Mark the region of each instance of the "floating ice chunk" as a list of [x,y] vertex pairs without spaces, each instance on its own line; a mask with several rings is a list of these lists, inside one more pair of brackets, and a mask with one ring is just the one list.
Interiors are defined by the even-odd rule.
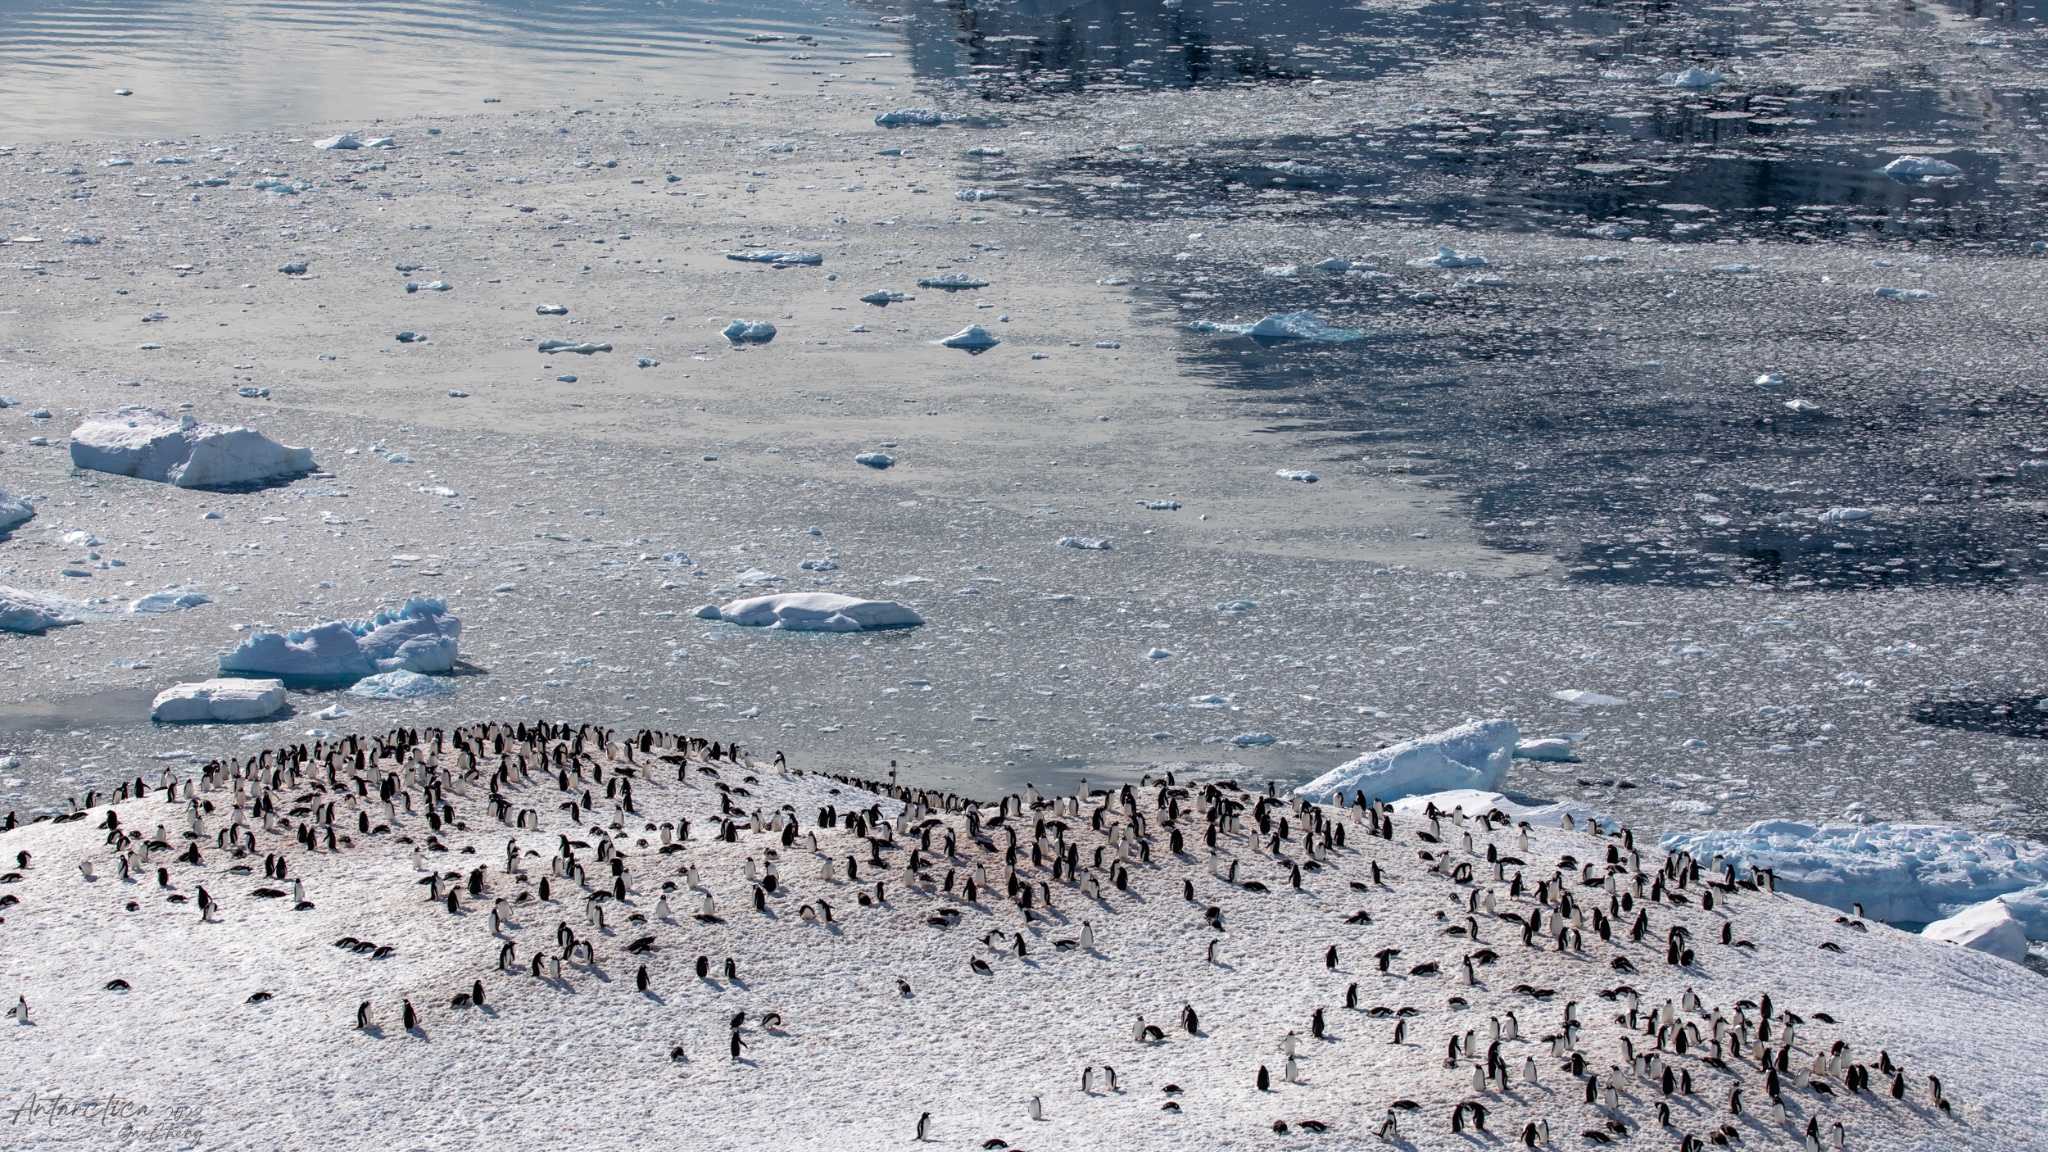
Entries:
[[1820,406],[1803,398],[1794,398],[1784,402],[1783,407],[1795,413],[1804,415],[1821,412]]
[[2023,963],[2028,950],[2026,929],[2015,916],[2010,905],[1999,899],[1992,899],[1970,907],[1950,917],[1930,923],[1922,930],[1921,935],[1990,954],[2015,963]]
[[1571,742],[1560,738],[1551,737],[1519,741],[1513,751],[1513,758],[1547,762],[1578,763],[1580,758],[1573,749]]
[[1903,183],[1917,183],[1927,178],[1944,178],[1962,175],[1962,169],[1951,163],[1930,157],[1902,155],[1885,165],[1880,171]]
[[825,631],[848,632],[920,626],[926,622],[916,611],[895,601],[871,600],[823,592],[777,594],[740,600],[723,606],[707,606],[696,613],[700,618],[717,619],[740,625],[795,631]]
[[736,583],[743,587],[758,585],[765,585],[785,582],[785,578],[778,574],[772,573],[757,567],[750,567],[736,574],[735,579]]
[[955,191],[956,200],[964,202],[975,202],[998,199],[1002,194],[994,190],[975,188],[962,188]]
[[8,532],[36,516],[35,509],[24,500],[0,488],[0,533]]
[[1330,169],[1293,160],[1285,160],[1262,165],[1265,170],[1303,177],[1317,177],[1330,175]]
[[908,295],[902,292],[890,290],[878,290],[859,297],[859,301],[886,308],[890,303],[898,303],[916,299]]
[[344,133],[315,141],[312,146],[321,150],[356,150],[364,147],[364,143],[351,133]]
[[1081,550],[1111,550],[1111,544],[1109,540],[1105,539],[1068,536],[1058,539],[1057,546]]
[[1775,372],[1758,375],[1753,382],[1755,386],[1770,388],[1780,387],[1783,383],[1783,377]]
[[1160,511],[1166,511],[1179,510],[1182,506],[1180,502],[1172,500],[1151,500],[1147,501],[1136,501],[1140,506],[1149,510]]
[[1410,260],[1408,265],[1418,267],[1433,267],[1451,269],[1489,266],[1489,261],[1483,256],[1475,253],[1461,252],[1448,245],[1440,245],[1434,255]]
[[349,709],[338,703],[330,705],[311,714],[310,718],[315,720],[328,721],[340,719],[352,714]]
[[972,324],[958,332],[937,342],[943,346],[964,349],[977,352],[984,351],[1001,343],[1001,339],[978,324]]
[[1738,830],[1703,830],[1666,836],[1660,845],[1670,851],[1685,850],[1704,863],[1719,855],[1741,874],[1753,866],[1775,870],[1778,889],[1845,911],[1860,902],[1866,916],[1894,922],[1926,923],[1947,918],[1994,897],[2003,897],[2032,940],[2048,940],[2048,845],[2004,834],[1925,825],[1851,824],[1814,825],[1790,820],[1769,820]]
[[968,150],[966,155],[984,157],[998,157],[1006,155],[1006,151],[1003,147],[982,145]]
[[425,342],[427,338],[425,334],[410,330],[403,330],[395,334],[396,341],[403,344],[407,344]]
[[1190,328],[1197,331],[1247,336],[1257,340],[1308,339],[1332,342],[1342,342],[1362,338],[1359,331],[1332,328],[1310,312],[1297,312],[1288,314],[1269,314],[1252,325],[1227,325],[1201,320],[1191,322]]
[[1314,264],[1313,267],[1321,271],[1340,273],[1348,271],[1356,266],[1351,260],[1340,257],[1332,256]]
[[1220,612],[1235,613],[1250,611],[1258,607],[1257,602],[1240,599],[1222,602],[1216,605],[1216,610]]
[[384,700],[415,700],[450,694],[456,690],[453,684],[411,671],[402,669],[368,676],[354,684],[349,690],[349,694],[362,698]]
[[943,123],[955,122],[965,119],[962,115],[929,108],[903,108],[889,111],[876,116],[873,123],[886,128],[910,126],[921,127],[935,127]]
[[917,283],[919,287],[939,289],[951,292],[989,287],[990,282],[962,273],[949,272],[919,279]]
[[561,304],[541,304],[536,306],[535,311],[537,315],[567,315],[569,311],[568,306]]
[[538,342],[535,349],[541,353],[566,352],[584,355],[589,355],[599,352],[610,352],[614,348],[609,342],[603,343],[575,342],[556,339],[550,339]]
[[1502,277],[1490,274],[1476,274],[1464,278],[1462,282],[1470,286],[1489,287],[1504,287],[1509,286],[1509,281]]
[[1819,522],[1834,524],[1856,522],[1871,519],[1873,514],[1869,509],[1849,507],[1833,507],[1822,513],[1817,518]]
[[1881,298],[1918,299],[1932,299],[1936,294],[1930,290],[1914,288],[1880,287],[1875,290],[1875,295]]
[[355,680],[381,671],[406,670],[428,674],[450,672],[457,661],[461,619],[448,613],[444,600],[413,597],[396,612],[381,610],[369,618],[356,621],[325,621],[307,629],[282,634],[268,631],[255,633],[219,659],[222,672],[266,674],[312,680]]
[[53,627],[79,622],[79,617],[68,602],[54,596],[0,585],[0,631],[24,633],[41,633]]
[[302,261],[292,261],[279,266],[277,271],[283,274],[297,276],[302,276],[306,274],[309,268],[308,262]]
[[276,679],[251,679],[218,678],[197,682],[180,683],[158,694],[152,702],[152,719],[165,723],[223,722],[245,722],[270,717],[285,708],[286,692],[283,683]]
[[1163,660],[1172,659],[1176,654],[1160,647],[1154,647],[1145,654],[1147,659],[1156,660]]
[[1757,266],[1746,264],[1726,264],[1713,267],[1712,271],[1720,274],[1741,275],[1754,273],[1760,270]]
[[897,461],[894,457],[882,452],[872,452],[856,455],[855,462],[877,470],[884,470],[890,468]]
[[1627,703],[1626,699],[1602,694],[1582,689],[1565,689],[1552,692],[1552,697],[1566,703],[1584,706],[1613,706]]
[[1314,484],[1319,482],[1319,477],[1314,473],[1309,471],[1281,469],[1276,471],[1275,475],[1283,479],[1308,484]]
[[839,566],[835,561],[829,558],[814,558],[801,561],[799,565],[800,570],[821,572],[838,570]]
[[1270,745],[1278,742],[1275,734],[1268,732],[1243,732],[1231,738],[1230,743],[1239,747],[1246,747]]
[[1297,788],[1295,794],[1320,802],[1329,802],[1336,796],[1363,792],[1368,800],[1390,800],[1425,792],[1437,792],[1455,788],[1496,789],[1507,775],[1519,734],[1513,721],[1496,719],[1474,722],[1379,749],[1340,766]]
[[404,285],[405,291],[409,294],[425,291],[444,292],[452,290],[453,285],[443,280],[437,280],[422,282],[407,281]]
[[147,594],[132,601],[127,609],[131,614],[142,615],[164,614],[184,610],[213,602],[211,597],[194,588],[181,586],[163,591]]
[[1594,239],[1613,240],[1620,241],[1629,239],[1632,234],[1628,228],[1618,223],[1607,223],[1588,229],[1586,235]]
[[314,466],[311,449],[281,445],[249,428],[202,424],[189,415],[176,419],[159,410],[125,405],[114,413],[94,413],[71,434],[70,455],[75,467],[167,483],[186,488],[227,487],[262,483],[310,472]]
[[769,321],[750,321],[743,319],[736,319],[723,330],[722,334],[733,344],[764,344],[772,341],[777,333],[775,326]]
[[1693,65],[1681,72],[1663,74],[1658,79],[1660,84],[1684,89],[1703,90],[1717,86],[1725,82],[1725,77],[1718,71],[1705,70]]
[[760,250],[726,254],[727,260],[785,265],[802,265],[817,266],[822,264],[823,257],[821,253],[809,251]]
[[1294,264],[1284,264],[1262,267],[1262,274],[1271,278],[1292,278],[1299,275],[1299,266]]

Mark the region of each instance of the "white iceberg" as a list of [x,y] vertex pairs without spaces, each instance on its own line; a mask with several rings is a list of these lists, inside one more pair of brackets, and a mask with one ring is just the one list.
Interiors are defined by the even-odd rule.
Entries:
[[192,416],[174,418],[159,410],[125,405],[114,413],[94,413],[71,434],[70,453],[73,466],[191,488],[230,487],[263,483],[307,473],[315,467],[311,449],[282,445],[249,428],[198,423]]
[[967,274],[948,272],[920,279],[917,283],[921,287],[940,289],[951,292],[955,291],[976,289],[988,287],[990,282]]
[[894,601],[870,600],[830,593],[812,592],[779,594],[739,600],[723,606],[707,605],[697,611],[698,618],[717,619],[740,625],[795,631],[820,631],[851,632],[920,626],[926,622],[915,610]]
[[364,143],[351,133],[343,133],[316,141],[312,144],[316,149],[325,150],[356,150],[364,147]]
[[598,352],[613,352],[613,346],[608,342],[602,343],[576,342],[557,339],[550,339],[537,342],[536,350],[543,354],[558,352],[565,352],[584,355],[591,355]]
[[1992,955],[2016,963],[2023,963],[2029,948],[2026,930],[2014,915],[2011,906],[2001,899],[1993,899],[1970,907],[1955,915],[1929,924],[1922,930],[1921,935]]
[[1738,830],[1703,830],[1666,836],[1663,848],[1690,852],[1705,865],[1718,856],[1743,874],[1752,866],[1774,870],[1779,890],[1846,911],[1859,902],[1868,916],[1901,923],[1926,923],[1947,918],[1994,897],[2004,897],[2031,940],[2048,939],[2048,845],[2002,834],[1928,825],[1846,824],[1815,825],[1789,820],[1769,820]]
[[163,723],[242,722],[263,719],[276,714],[285,707],[286,695],[283,683],[276,679],[219,678],[178,684],[158,694],[152,702],[152,719]]
[[954,122],[964,119],[962,115],[929,108],[903,108],[883,113],[874,117],[874,123],[885,128],[906,126],[935,127],[943,123]]
[[7,532],[33,518],[35,514],[34,508],[25,501],[0,488],[0,533]]
[[147,594],[132,601],[127,609],[131,614],[150,615],[180,611],[213,602],[211,597],[191,587],[180,586],[159,592]]
[[1626,226],[1616,223],[1606,223],[1587,230],[1586,235],[1592,238],[1607,240],[1628,240],[1632,234]]
[[456,690],[453,684],[409,670],[400,669],[369,676],[355,683],[349,690],[350,695],[368,699],[385,700],[415,700],[450,694]]
[[1582,689],[1565,689],[1552,692],[1553,698],[1569,704],[1584,706],[1613,706],[1627,703],[1626,699],[1607,695]]
[[285,676],[307,680],[355,680],[380,672],[403,670],[429,674],[451,672],[457,660],[461,618],[448,614],[445,600],[413,597],[396,612],[381,610],[370,618],[357,621],[324,621],[311,628],[284,633],[258,632],[221,657],[218,665],[223,672]]
[[80,618],[68,602],[58,597],[0,585],[0,631],[26,633],[41,633],[52,627],[79,622]]
[[1928,178],[1944,178],[1962,175],[1962,169],[1952,163],[1929,157],[1902,155],[1885,165],[1880,171],[1903,183],[1916,183]]
[[1550,737],[1517,742],[1513,752],[1513,758],[1545,762],[1576,763],[1580,761],[1570,741],[1562,738]]
[[1057,542],[1057,546],[1081,550],[1111,550],[1110,540],[1098,538],[1069,537],[1061,537]]
[[990,332],[979,324],[972,324],[958,332],[937,342],[943,346],[964,349],[975,352],[984,351],[1001,343],[1001,339]]
[[1361,338],[1363,334],[1355,330],[1333,328],[1308,311],[1287,314],[1270,314],[1250,325],[1229,325],[1203,320],[1192,321],[1189,326],[1193,330],[1246,336],[1261,340],[1309,339],[1333,342],[1343,342]]
[[1489,266],[1488,259],[1479,254],[1459,251],[1448,245],[1439,245],[1434,255],[1411,260],[1407,262],[1412,267],[1433,267],[1451,269]]
[[1337,796],[1363,792],[1367,800],[1392,800],[1420,793],[1462,789],[1496,790],[1505,778],[1519,737],[1517,726],[1508,719],[1472,722],[1378,749],[1338,767],[1295,789],[1295,794],[1319,802],[1330,802]]
[[821,253],[812,251],[759,250],[726,254],[726,258],[733,261],[791,265],[802,265],[817,266],[822,264],[823,257]]
[[743,319],[736,319],[723,330],[722,334],[731,342],[735,344],[749,343],[764,344],[773,340],[777,333],[776,327],[769,321],[750,321]]
[[872,452],[856,455],[855,462],[876,470],[885,470],[893,466],[897,462],[894,457],[882,452]]
[[1863,521],[1872,518],[1873,513],[1868,509],[1837,506],[1818,515],[1817,520],[1822,523],[1847,523]]
[[1280,478],[1291,481],[1307,484],[1314,484],[1319,482],[1319,477],[1311,471],[1282,469],[1276,471],[1275,475]]
[[1725,82],[1725,77],[1718,71],[1705,70],[1694,65],[1681,72],[1662,74],[1659,78],[1659,84],[1685,89],[1704,90],[1717,86]]

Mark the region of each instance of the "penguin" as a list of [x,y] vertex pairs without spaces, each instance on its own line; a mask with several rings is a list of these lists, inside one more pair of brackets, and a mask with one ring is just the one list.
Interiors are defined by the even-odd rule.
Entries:
[[638,967],[636,978],[636,984],[637,990],[643,993],[647,992],[649,987],[649,977],[647,967],[643,964]]
[[1028,1117],[1034,1121],[1040,1121],[1044,1119],[1042,1102],[1040,1096],[1033,1096],[1027,1104],[1026,1109]]
[[1398,1020],[1395,1026],[1391,1043],[1398,1045],[1405,1043],[1406,1035],[1406,1023],[1405,1019]]
[[1338,964],[1339,959],[1338,946],[1332,945],[1327,948],[1324,959],[1325,965],[1327,970],[1335,970]]
[[[17,1019],[18,1024],[25,1025],[30,1024],[30,1011],[24,996],[18,996],[17,1004],[7,1013]],[[26,859],[27,853],[22,853],[22,857]]]
[[725,962],[724,969],[725,978],[729,981],[735,982],[739,979],[736,960],[732,958],[728,957]]
[[408,998],[403,1001],[402,1018],[404,1031],[411,1032],[417,1028],[418,1020],[417,1013]]
[[925,1142],[928,1138],[931,1117],[931,1113],[927,1111],[920,1116],[916,1126],[916,1141]]
[[1257,1072],[1255,1081],[1257,1090],[1261,1092],[1270,1092],[1270,1075],[1266,1066],[1260,1065]]
[[730,1036],[730,1051],[731,1059],[736,1061],[741,1059],[741,1053],[745,1045],[738,1030],[733,1030]]
[[374,1025],[371,1010],[371,1005],[369,1001],[363,1001],[359,1006],[356,1016],[356,1029],[365,1031]]

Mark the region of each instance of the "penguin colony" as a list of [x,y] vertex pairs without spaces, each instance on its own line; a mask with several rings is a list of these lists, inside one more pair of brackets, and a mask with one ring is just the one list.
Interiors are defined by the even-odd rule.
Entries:
[[[876,1083],[868,1101],[780,1100],[778,1108],[849,1107],[862,1118],[839,1147],[925,1142],[986,1148],[1090,1145],[1092,1128],[1057,1125],[1102,1103],[1154,1110],[1157,1138],[1176,1147],[1317,1147],[1319,1139],[1409,1147],[1642,1145],[1672,1149],[1977,1147],[1969,1100],[1955,1093],[1959,1053],[1899,1054],[1863,1041],[1827,1008],[1773,988],[1760,949],[1831,949],[1845,960],[1885,928],[1777,896],[1772,878],[1639,846],[1630,832],[1519,827],[1497,811],[1403,813],[1360,802],[1324,806],[1170,777],[1076,795],[1011,794],[992,803],[850,776],[803,772],[703,738],[582,726],[490,723],[291,746],[208,764],[194,778],[137,779],[75,814],[8,829],[0,942],[22,949],[34,927],[88,904],[137,941],[142,966],[92,973],[102,1023],[120,1030],[124,1002],[180,995],[181,980],[148,962],[154,941],[348,924],[318,962],[361,993],[311,1004],[287,970],[248,974],[242,1011],[295,1009],[325,1021],[328,1050],[430,1043],[446,1029],[518,1031],[522,1018],[584,1013],[610,1067],[645,1085],[743,1090],[734,1077],[848,1057],[846,1030],[918,1013],[956,1066],[1008,1069],[1009,1098],[966,1108],[940,1084]],[[1039,996],[1078,993],[1093,1013],[1067,1013],[1050,1037],[1013,1026]],[[849,966],[868,1003],[851,1017],[812,985]],[[45,1028],[55,1008],[24,990],[9,1015]],[[1773,939],[1793,905],[1811,940]],[[634,1029],[605,1030],[606,1014],[635,1017]]]

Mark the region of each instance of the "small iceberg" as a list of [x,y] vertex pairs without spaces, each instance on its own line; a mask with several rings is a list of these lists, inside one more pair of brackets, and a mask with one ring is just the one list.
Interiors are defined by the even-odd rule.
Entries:
[[899,291],[885,290],[879,290],[859,297],[860,302],[867,303],[881,307],[885,307],[893,303],[905,302],[916,298]]
[[283,683],[276,679],[249,679],[217,678],[198,682],[180,683],[158,694],[152,702],[151,715],[153,720],[164,723],[244,722],[265,719],[285,709],[286,693]]
[[707,605],[697,611],[698,618],[723,621],[739,625],[793,631],[851,632],[913,627],[925,624],[924,618],[912,609],[895,601],[873,600],[822,592],[780,594],[744,599],[723,606]]
[[777,333],[776,327],[769,321],[750,321],[743,319],[736,319],[721,332],[732,344],[765,344],[773,340]]
[[1936,295],[1931,290],[1912,288],[1880,287],[1875,290],[1876,297],[1919,300],[1930,299]]
[[536,350],[541,353],[565,352],[584,355],[589,355],[599,352],[612,352],[613,346],[609,343],[598,343],[576,342],[554,339],[540,341],[536,346]]
[[211,597],[194,588],[181,586],[159,592],[147,594],[132,601],[128,607],[128,613],[138,615],[157,615],[185,610],[212,602]]
[[873,119],[876,125],[887,128],[902,127],[935,127],[945,123],[955,122],[965,119],[963,115],[922,107],[892,110],[878,115]]
[[1480,254],[1459,251],[1448,245],[1439,245],[1435,254],[1410,260],[1408,264],[1414,267],[1433,267],[1447,269],[1490,266],[1488,259]]
[[938,289],[951,292],[984,288],[989,286],[990,282],[966,274],[949,272],[920,279],[917,283],[919,287]]
[[1568,763],[1579,763],[1580,759],[1569,740],[1555,737],[1518,741],[1513,752],[1513,758],[1545,762]]
[[1628,240],[1632,234],[1626,226],[1616,223],[1607,223],[1588,229],[1585,234],[1591,238],[1604,240],[1623,241]]
[[569,311],[567,305],[557,304],[548,304],[544,303],[536,306],[535,311],[537,315],[567,315]]
[[71,434],[70,455],[75,467],[193,488],[233,487],[265,483],[310,472],[314,466],[311,449],[282,445],[249,428],[202,424],[189,414],[176,419],[159,410],[125,405],[114,413],[94,413]]
[[1278,741],[1275,734],[1267,732],[1244,732],[1231,738],[1230,743],[1238,747],[1248,747],[1272,745]]
[[1873,513],[1869,509],[1850,507],[1833,507],[1818,515],[1817,520],[1822,523],[1836,524],[1857,522],[1872,519]]
[[1619,705],[1629,703],[1625,698],[1616,697],[1582,689],[1564,689],[1555,691],[1551,694],[1553,698],[1568,704],[1589,707],[1601,707]]
[[1319,482],[1319,477],[1313,472],[1301,470],[1291,470],[1284,469],[1276,471],[1275,475],[1282,479],[1307,484],[1314,484]]
[[1962,169],[1951,163],[1936,158],[1910,155],[1901,155],[1882,167],[1881,171],[1899,182],[1910,184],[1919,183],[1930,178],[1948,178],[1962,175]]
[[998,191],[978,188],[962,188],[955,191],[956,200],[963,202],[976,202],[999,199],[1001,195]]
[[1695,90],[1706,90],[1725,83],[1725,77],[1718,71],[1705,70],[1693,65],[1681,72],[1661,74],[1657,81],[1664,86]]
[[1312,266],[1317,269],[1328,272],[1341,273],[1349,271],[1358,265],[1349,259],[1333,256],[1318,262]]
[[452,290],[453,285],[445,281],[439,279],[425,282],[406,281],[403,288],[409,295],[422,291],[445,292]]
[[79,622],[80,618],[68,602],[55,596],[0,585],[0,631],[39,634],[51,628]]
[[362,141],[352,134],[348,133],[343,133],[334,136],[315,141],[312,146],[321,150],[358,150],[364,146]]
[[800,265],[817,266],[822,264],[823,257],[821,253],[809,251],[791,251],[761,250],[726,254],[727,260],[782,265]]
[[1920,932],[1923,936],[1996,956],[2014,963],[2024,963],[2028,950],[2026,927],[2013,914],[2012,906],[2000,899],[1993,899],[1970,907],[1950,917],[1930,923]]
[[368,619],[324,621],[308,629],[286,633],[258,632],[221,657],[218,665],[223,673],[273,675],[309,681],[354,681],[376,673],[402,669],[422,673],[447,673],[455,667],[462,624],[460,618],[449,614],[444,600],[418,597],[407,600],[398,611],[381,610]]
[[0,488],[0,533],[8,532],[33,518],[36,514],[32,504]]
[[885,470],[893,466],[896,461],[894,457],[882,452],[861,453],[855,457],[855,462],[876,470]]
[[1111,550],[1111,542],[1106,539],[1068,536],[1060,538],[1056,546],[1080,550]]
[[936,342],[943,346],[962,349],[978,353],[998,345],[1003,341],[979,324],[972,324],[958,332]]
[[1460,789],[1496,790],[1506,777],[1520,733],[1511,720],[1496,719],[1469,723],[1370,752],[1332,770],[1295,790],[1296,795],[1321,803],[1362,792],[1368,800],[1394,800],[1415,794]]
[[1245,336],[1261,341],[1277,341],[1289,339],[1305,339],[1332,342],[1343,342],[1361,338],[1363,333],[1353,330],[1332,328],[1308,311],[1286,314],[1270,314],[1251,325],[1228,325],[1199,320],[1190,323],[1191,330]]
[[456,691],[455,686],[443,680],[407,670],[401,669],[369,676],[354,684],[349,690],[349,694],[361,698],[380,700],[416,700],[451,694]]

